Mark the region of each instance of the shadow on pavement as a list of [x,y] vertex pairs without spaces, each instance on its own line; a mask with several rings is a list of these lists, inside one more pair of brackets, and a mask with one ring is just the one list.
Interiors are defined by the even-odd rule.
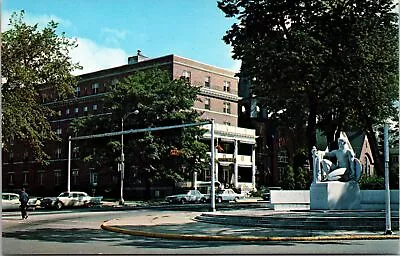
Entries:
[[[283,245],[292,246],[300,242],[277,242],[273,241],[265,242],[234,242],[212,241],[171,240],[155,238],[148,238],[128,235],[105,231],[100,229],[82,229],[78,228],[62,229],[41,228],[33,230],[24,230],[8,232],[3,232],[3,238],[11,238],[25,240],[51,242],[74,243],[86,243],[91,246],[96,242],[110,242],[114,246],[132,246],[146,248],[199,248],[225,246],[234,244],[239,245],[243,244],[250,245]],[[324,244],[346,244],[350,245],[353,243],[344,241],[326,242],[325,240]],[[182,227],[182,225],[171,227],[167,227],[171,230],[175,230],[177,233]],[[190,231],[195,233],[195,230]],[[189,229],[186,226],[185,229]]]

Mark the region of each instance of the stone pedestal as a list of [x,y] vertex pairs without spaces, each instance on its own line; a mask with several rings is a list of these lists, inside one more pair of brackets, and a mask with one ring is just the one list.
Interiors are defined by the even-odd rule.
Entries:
[[359,186],[357,182],[350,181],[350,182],[329,181],[327,182],[315,182],[311,184],[310,193],[310,210],[361,210],[361,205],[360,203],[361,199],[361,194]]

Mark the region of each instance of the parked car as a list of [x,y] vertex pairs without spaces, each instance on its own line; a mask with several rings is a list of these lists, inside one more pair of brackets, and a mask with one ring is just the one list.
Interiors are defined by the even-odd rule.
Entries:
[[183,192],[183,193],[166,197],[166,201],[167,201],[170,203],[179,203],[183,204],[191,202],[192,203],[204,202],[206,201],[206,197],[200,191],[196,190],[187,190]]
[[56,209],[61,209],[65,207],[76,207],[89,206],[91,199],[91,197],[85,192],[76,191],[73,191],[69,192],[64,192],[59,195],[56,199],[55,205]]
[[41,200],[40,206],[43,208],[49,209],[57,207],[56,206],[57,197],[45,197],[41,199]]
[[223,189],[225,190],[221,190],[217,191],[216,196],[216,200],[219,204],[220,203],[224,201],[236,201],[244,197],[243,195],[237,193],[231,189]]
[[37,197],[32,197],[34,198],[30,198],[27,204],[27,209],[30,210],[35,210],[37,208],[41,207],[41,198]]
[[17,210],[21,208],[20,207],[19,195],[15,193],[2,193],[2,210],[5,211]]

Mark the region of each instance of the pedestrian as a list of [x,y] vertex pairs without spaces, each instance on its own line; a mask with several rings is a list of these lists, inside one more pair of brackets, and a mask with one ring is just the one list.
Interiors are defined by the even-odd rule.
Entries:
[[21,193],[20,191],[20,196],[19,200],[21,204],[20,206],[21,210],[22,219],[27,219],[28,217],[27,210],[27,206],[29,198],[28,194],[25,192],[25,188],[22,188]]

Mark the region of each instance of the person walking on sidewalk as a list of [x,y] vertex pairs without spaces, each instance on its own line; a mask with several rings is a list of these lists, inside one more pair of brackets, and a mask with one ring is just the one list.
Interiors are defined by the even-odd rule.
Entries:
[[28,195],[25,191],[25,187],[24,189],[23,187],[20,193],[20,197],[19,200],[21,204],[20,206],[21,210],[22,219],[26,219],[28,218],[27,209],[27,205],[29,200],[29,196]]

